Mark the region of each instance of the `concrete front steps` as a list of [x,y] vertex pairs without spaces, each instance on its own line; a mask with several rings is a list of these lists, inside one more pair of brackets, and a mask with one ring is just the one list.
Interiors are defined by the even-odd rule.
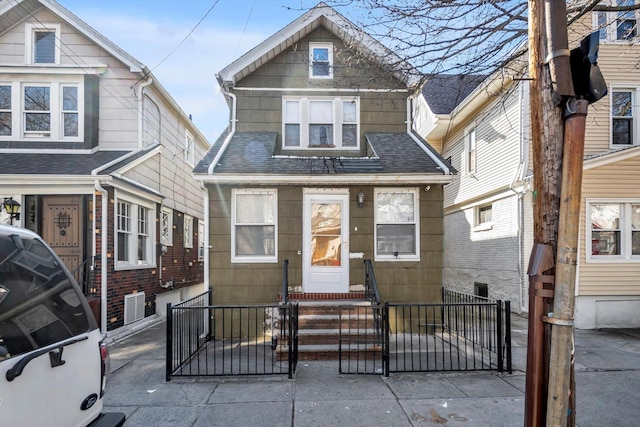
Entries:
[[371,307],[371,303],[363,299],[340,300],[336,299],[325,299],[321,300],[299,300],[298,349],[298,360],[337,360],[339,356],[340,333],[342,329],[342,358],[361,358],[372,352],[379,352],[381,348],[376,333],[376,324]]

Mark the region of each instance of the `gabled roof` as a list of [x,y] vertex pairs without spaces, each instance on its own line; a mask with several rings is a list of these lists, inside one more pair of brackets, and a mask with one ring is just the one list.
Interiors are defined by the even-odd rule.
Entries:
[[83,21],[64,7],[52,0],[9,0],[0,2],[0,32],[1,35],[36,12],[42,6],[46,7],[73,26],[80,30],[83,34],[109,53],[121,61],[129,67],[131,72],[140,72],[145,68],[143,64],[138,61]]
[[434,74],[428,75],[422,90],[423,95],[428,105],[434,114],[449,114],[479,86],[486,78],[486,76],[478,75],[468,75],[460,74],[456,75],[446,74]]
[[[431,150],[429,155],[406,133],[367,133],[365,136],[369,144],[370,155],[364,157],[316,156],[275,155],[277,132],[240,132],[234,134],[225,151],[219,159],[213,175],[208,174],[209,164],[218,153],[226,137],[222,136],[211,148],[205,157],[193,170],[197,177],[204,180],[239,184],[246,183],[278,184],[289,183],[325,183],[343,180],[354,183],[371,183],[375,174],[375,183],[408,183],[449,182],[453,179],[452,175],[446,173],[434,159],[434,155],[443,164],[448,164],[439,155]],[[428,148],[428,143],[421,141]]]
[[346,43],[355,46],[359,52],[381,63],[391,66],[395,71],[394,76],[404,83],[408,88],[417,88],[421,81],[419,74],[412,66],[375,39],[361,30],[354,24],[322,1],[313,8],[255,47],[219,72],[217,76],[220,85],[228,88],[234,86],[236,82],[248,75],[283,51],[289,48],[315,29],[322,25]]

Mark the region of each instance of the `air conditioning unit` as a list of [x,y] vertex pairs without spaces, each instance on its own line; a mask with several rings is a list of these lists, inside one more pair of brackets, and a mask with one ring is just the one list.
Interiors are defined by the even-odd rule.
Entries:
[[124,323],[125,325],[141,320],[145,317],[145,292],[139,292],[137,293],[129,294],[124,296]]

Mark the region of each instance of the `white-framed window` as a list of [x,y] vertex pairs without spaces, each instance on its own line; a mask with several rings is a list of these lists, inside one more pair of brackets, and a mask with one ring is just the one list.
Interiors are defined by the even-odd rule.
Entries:
[[12,91],[11,85],[7,84],[0,84],[0,136],[12,136],[12,123],[13,119],[12,108]]
[[193,246],[193,217],[188,215],[184,215],[183,229],[184,243],[184,248],[192,248]]
[[161,116],[159,107],[149,96],[145,95],[143,101],[143,127],[144,143],[145,147],[155,144],[159,144],[161,136]]
[[476,136],[476,128],[472,127],[467,130],[465,134],[465,149],[466,171],[468,174],[472,174],[476,172],[477,153]]
[[155,205],[132,196],[122,195],[116,195],[115,210],[115,249],[116,269],[146,268],[155,266]]
[[198,220],[198,258],[199,262],[204,260],[205,252],[205,225],[204,221],[200,220]]
[[586,239],[587,253],[587,261],[633,261],[640,262],[640,200],[635,201],[621,200],[587,200],[587,222],[588,226]]
[[309,78],[333,78],[333,47],[332,43],[327,43],[309,42]]
[[277,262],[277,189],[234,189],[232,193],[231,254],[231,261],[237,263],[248,262]]
[[73,76],[46,82],[40,82],[31,77],[28,81],[0,82],[0,140],[7,139],[78,141],[82,141],[84,130],[84,105],[81,101],[84,96],[84,86],[81,80]]
[[60,64],[60,40],[61,28],[60,24],[54,23],[25,23],[25,42],[26,64]]
[[636,102],[637,92],[635,89],[623,88],[612,88],[610,97],[611,107],[611,145],[615,147],[623,145],[636,145],[638,140],[637,135],[637,123]]
[[163,207],[161,214],[161,228],[160,226],[161,234],[161,244],[165,246],[173,246],[173,210],[169,208]]
[[379,261],[414,261],[420,259],[419,210],[419,188],[376,188],[374,197],[375,211],[375,259]]
[[[594,13],[594,26],[599,32],[601,41],[606,42],[614,42],[618,41],[629,42],[637,39],[639,34],[638,27],[638,22],[640,22],[640,10],[629,10],[627,11],[598,11]],[[619,7],[633,6],[638,4],[638,0],[605,0],[600,4]]]
[[283,149],[315,149],[320,148],[355,149],[359,147],[359,134],[360,102],[359,97],[283,97]]
[[186,130],[185,137],[185,160],[189,165],[194,166],[195,164],[195,141],[193,136]]
[[487,205],[483,205],[475,207],[475,226],[474,231],[479,231],[488,230],[492,228],[493,224],[493,207],[491,203]]

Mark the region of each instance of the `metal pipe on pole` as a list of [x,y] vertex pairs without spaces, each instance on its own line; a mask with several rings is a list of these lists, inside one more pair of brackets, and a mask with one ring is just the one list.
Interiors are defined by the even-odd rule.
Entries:
[[561,194],[561,205],[559,215],[558,247],[556,257],[556,270],[553,313],[544,320],[551,324],[551,336],[549,370],[549,384],[547,398],[547,427],[566,426],[574,411],[570,403],[575,393],[572,386],[573,353],[574,347],[573,334],[574,330],[575,284],[577,267],[579,231],[585,131],[588,101],[584,100],[570,100],[567,104],[566,110],[568,114],[565,123],[565,134]]

